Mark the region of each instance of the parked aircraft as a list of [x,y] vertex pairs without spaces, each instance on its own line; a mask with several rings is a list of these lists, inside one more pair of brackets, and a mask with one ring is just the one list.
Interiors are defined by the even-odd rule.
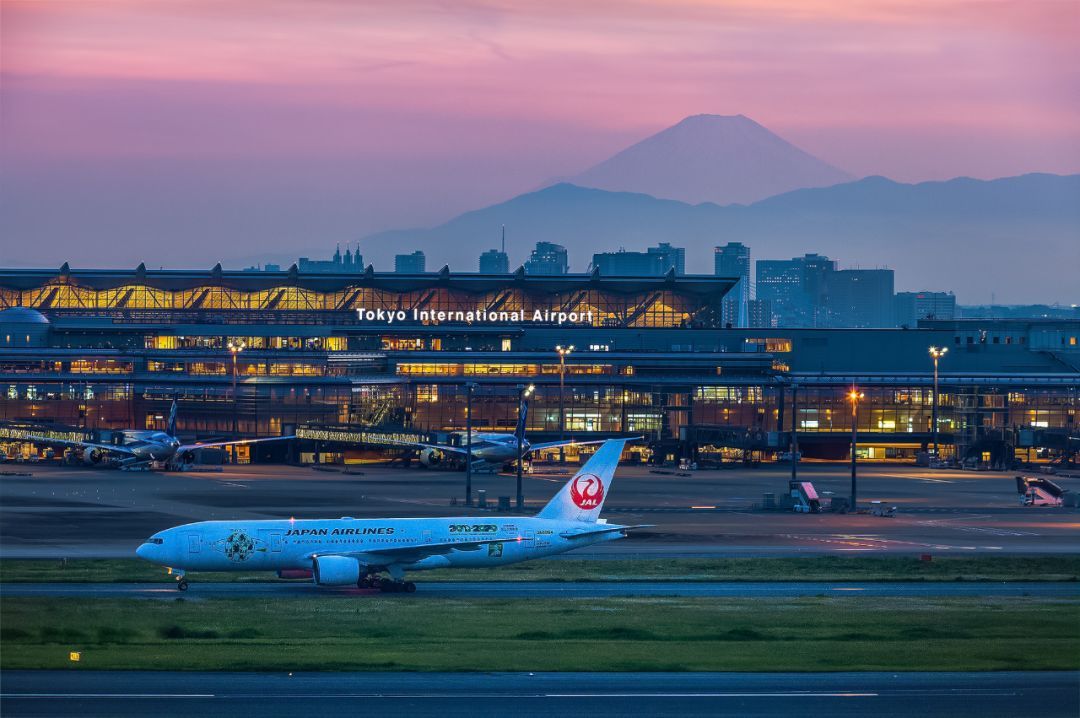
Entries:
[[[574,445],[578,446],[603,443],[605,440],[543,442],[534,444],[529,442],[524,435],[529,403],[523,399],[520,405],[518,423],[513,433],[472,432],[471,453],[474,466],[477,462],[498,466],[516,463],[519,457],[519,436],[521,444],[521,458],[527,457],[532,452]],[[457,443],[449,444],[409,443],[403,444],[417,449],[420,463],[424,466],[430,468],[450,462],[459,464],[463,466],[469,453],[469,444],[466,432],[458,431],[451,434]],[[452,454],[453,458],[446,456]]]
[[627,439],[608,440],[535,517],[487,515],[441,518],[417,518],[297,520],[211,521],[182,525],[154,534],[135,551],[144,560],[170,568],[178,577],[177,588],[185,591],[189,585],[184,577],[187,571],[275,571],[282,577],[312,577],[317,585],[375,587],[385,591],[415,591],[415,584],[404,581],[406,572],[449,567],[493,567],[549,556],[601,542],[624,538],[633,526],[609,524],[599,517]]
[[153,462],[164,462],[172,469],[179,468],[189,453],[197,449],[292,439],[295,436],[274,437],[189,444],[184,444],[175,437],[176,429],[177,403],[174,399],[171,406],[165,431],[139,430],[123,430],[114,433],[121,439],[116,444],[66,440],[29,434],[24,437],[28,440],[44,444],[63,446],[81,451],[84,463],[91,465],[106,465],[131,466]]

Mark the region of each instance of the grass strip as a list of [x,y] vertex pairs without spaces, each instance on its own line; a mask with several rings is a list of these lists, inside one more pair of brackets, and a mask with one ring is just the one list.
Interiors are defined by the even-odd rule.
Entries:
[[[170,599],[0,598],[0,669],[260,670],[571,671],[920,671],[1075,670],[1080,668],[1080,600],[1041,598],[922,598],[834,597],[718,600],[698,598],[512,599],[435,599],[395,596],[348,599]],[[69,661],[69,651],[81,651],[80,663]]]
[[[491,569],[445,569],[415,574],[418,581],[621,581],[632,580],[669,581],[1076,581],[1080,575],[1080,555],[1060,556],[1012,556],[944,557],[925,562],[913,557],[686,558],[680,559],[540,560]],[[173,580],[162,568],[134,559],[76,559],[68,561],[0,559],[0,582],[167,582]],[[197,573],[201,581],[258,581],[277,580],[273,572]]]

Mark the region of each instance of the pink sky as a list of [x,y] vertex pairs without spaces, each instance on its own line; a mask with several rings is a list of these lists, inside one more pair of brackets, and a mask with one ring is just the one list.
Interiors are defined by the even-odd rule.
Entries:
[[[220,253],[225,236],[233,257],[306,251],[358,238],[375,229],[431,224],[579,171],[691,113],[746,114],[816,155],[855,174],[883,174],[905,182],[958,176],[995,177],[1031,171],[1080,171],[1080,4],[1073,0],[841,2],[801,0],[574,2],[393,1],[376,4],[341,0],[2,0],[0,108],[6,235],[27,239],[14,249],[11,262],[50,265],[66,259],[127,258],[123,247],[86,249],[72,234],[128,240],[186,234],[188,251]],[[160,250],[163,264],[184,256],[168,245]]]

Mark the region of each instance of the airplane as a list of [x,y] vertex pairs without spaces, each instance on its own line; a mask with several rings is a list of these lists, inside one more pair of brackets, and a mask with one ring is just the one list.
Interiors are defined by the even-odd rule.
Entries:
[[141,430],[124,430],[116,433],[122,437],[122,443],[113,444],[66,440],[29,434],[22,438],[39,443],[58,445],[82,451],[83,462],[89,465],[116,465],[126,467],[144,464],[154,461],[165,462],[170,469],[176,470],[182,465],[187,454],[197,449],[292,439],[296,436],[273,437],[224,441],[194,444],[183,444],[175,435],[176,431],[177,401],[173,399],[165,431]]
[[[532,444],[524,437],[528,408],[528,401],[524,400],[520,403],[518,422],[514,433],[472,432],[471,453],[474,464],[479,463],[501,466],[513,464],[518,460],[518,440],[521,436],[521,457],[526,457],[533,452],[568,446],[578,446],[603,443],[605,440],[543,442]],[[466,432],[457,431],[450,434],[459,441],[461,445],[417,443],[402,443],[402,445],[418,449],[418,458],[421,465],[426,468],[432,468],[444,464],[447,459],[446,454],[455,454],[456,463],[464,464],[470,451]]]
[[281,578],[312,578],[315,585],[377,588],[385,592],[414,592],[416,585],[405,580],[406,572],[451,567],[494,567],[550,556],[593,544],[625,538],[628,531],[646,526],[615,525],[599,517],[627,439],[607,440],[586,463],[534,517],[488,515],[435,518],[337,519],[299,520],[207,521],[176,526],[154,534],[135,550],[138,558],[169,568],[177,578],[177,589],[188,590],[186,571],[276,571]]

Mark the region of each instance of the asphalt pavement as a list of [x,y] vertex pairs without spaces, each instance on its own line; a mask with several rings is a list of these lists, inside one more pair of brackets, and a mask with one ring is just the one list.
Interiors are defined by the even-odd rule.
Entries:
[[[834,596],[917,597],[1080,597],[1080,583],[1072,582],[701,582],[624,581],[616,582],[439,582],[419,583],[414,594],[385,594],[399,598],[593,598],[628,596],[663,596],[728,598]],[[349,587],[320,587],[308,582],[224,583],[199,583],[196,579],[183,594],[169,583],[0,583],[0,597],[170,598],[182,595],[186,598],[288,598],[353,597],[384,594],[374,590]]]
[[727,715],[751,718],[850,716],[885,718],[916,715],[920,718],[1026,716],[1075,718],[1080,712],[1080,674],[1069,672],[916,673],[507,673],[503,674],[419,673],[257,673],[113,672],[73,671],[8,671],[1,674],[0,711],[4,716],[157,716],[227,715],[232,716],[338,715],[351,714],[425,716],[587,716],[591,718],[644,715],[685,717]]

